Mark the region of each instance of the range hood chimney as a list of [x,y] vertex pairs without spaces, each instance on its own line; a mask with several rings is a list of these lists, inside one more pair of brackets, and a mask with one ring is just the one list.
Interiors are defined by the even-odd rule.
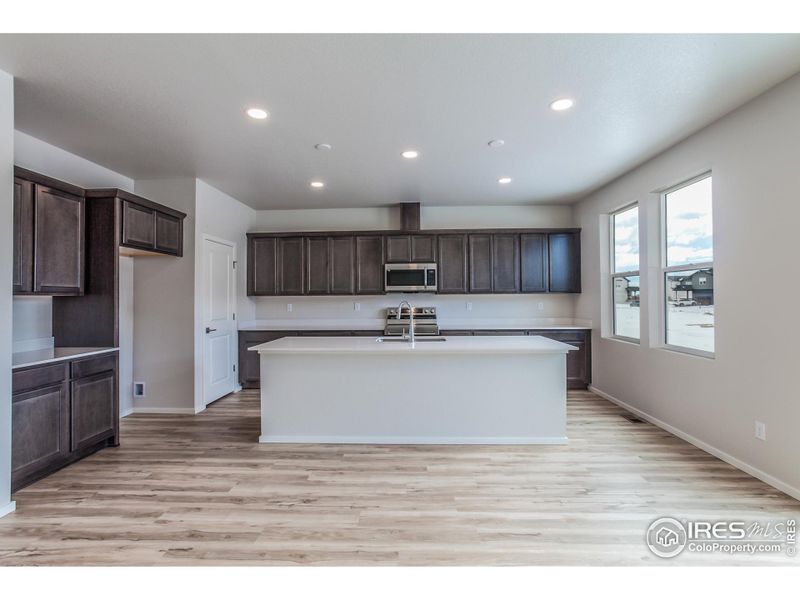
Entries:
[[400,203],[401,213],[401,230],[405,232],[416,232],[420,230],[420,202],[413,203],[406,202]]

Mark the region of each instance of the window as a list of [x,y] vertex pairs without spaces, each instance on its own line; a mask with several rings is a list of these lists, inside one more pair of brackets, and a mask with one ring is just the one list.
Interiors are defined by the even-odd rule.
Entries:
[[664,324],[665,342],[667,346],[707,356],[714,356],[714,289],[712,203],[712,177],[708,174],[683,184],[663,194],[663,254],[662,279],[664,286]]
[[612,240],[611,257],[611,267],[613,336],[638,341],[640,337],[640,302],[639,247],[638,204],[621,210],[611,215],[611,236]]

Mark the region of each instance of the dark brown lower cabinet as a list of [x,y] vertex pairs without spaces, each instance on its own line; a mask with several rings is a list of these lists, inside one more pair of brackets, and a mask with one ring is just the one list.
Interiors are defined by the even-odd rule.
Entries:
[[248,350],[251,347],[288,336],[296,336],[298,332],[290,331],[238,331],[238,338],[239,370],[239,381],[243,389],[256,389],[260,387],[260,364],[259,353]]
[[104,447],[118,445],[119,411],[117,381],[118,366],[116,352],[83,359],[54,363],[14,370],[12,377],[12,491],[16,491],[59,469]]

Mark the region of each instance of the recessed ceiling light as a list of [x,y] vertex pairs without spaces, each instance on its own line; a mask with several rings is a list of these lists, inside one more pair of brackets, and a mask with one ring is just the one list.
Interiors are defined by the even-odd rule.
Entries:
[[316,189],[322,188],[325,186],[324,182],[320,181],[312,181],[309,185],[313,188],[318,188]]
[[265,110],[258,108],[250,108],[246,110],[246,114],[250,117],[257,120],[263,120],[267,118],[269,114]]
[[555,111],[562,111],[566,110],[570,108],[574,105],[574,100],[570,98],[562,98],[554,101],[550,103],[550,108]]
[[412,150],[407,150],[403,152],[402,151],[401,156],[404,158],[408,159],[412,159],[417,158],[419,154],[418,151]]
[[503,146],[505,142],[501,139],[495,139],[497,140],[492,140],[488,142],[488,146],[492,148],[497,148]]
[[315,145],[315,149],[323,151],[327,151],[332,149],[332,145],[327,143],[320,143]]
[[498,179],[498,183],[503,184],[507,184],[511,182],[512,180],[512,178],[508,177],[502,177]]

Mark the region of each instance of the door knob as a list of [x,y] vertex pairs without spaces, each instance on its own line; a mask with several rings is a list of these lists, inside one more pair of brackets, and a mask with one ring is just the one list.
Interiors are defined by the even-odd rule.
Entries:
[[207,334],[212,332],[216,331],[216,329],[208,327],[207,326],[205,330]]

